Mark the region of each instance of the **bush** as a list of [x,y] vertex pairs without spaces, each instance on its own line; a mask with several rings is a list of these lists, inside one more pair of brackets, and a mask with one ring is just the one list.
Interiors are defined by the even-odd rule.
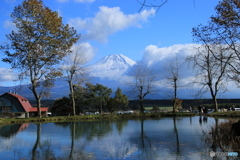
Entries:
[[237,121],[231,120],[230,120],[227,122],[218,123],[218,122],[217,118],[216,121],[215,125],[211,127],[209,131],[205,131],[204,134],[204,139],[207,145],[213,149],[214,151],[218,151],[216,150],[219,149],[223,152],[230,151],[240,151],[240,137],[234,135],[231,130],[232,128],[232,124],[236,122]]

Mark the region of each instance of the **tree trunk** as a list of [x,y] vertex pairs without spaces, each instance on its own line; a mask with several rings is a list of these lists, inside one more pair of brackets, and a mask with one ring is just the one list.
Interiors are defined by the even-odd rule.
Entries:
[[69,83],[70,91],[71,95],[72,107],[73,110],[72,113],[74,117],[76,114],[76,112],[75,107],[76,109],[75,104],[75,96],[72,82],[70,80]]
[[140,96],[140,109],[141,113],[144,113],[143,100],[142,96],[141,98]]
[[38,96],[37,101],[37,105],[38,113],[38,117],[41,118],[42,117],[41,112],[41,100]]
[[173,104],[173,112],[175,112],[175,103],[176,99],[174,97]]
[[215,112],[219,111],[218,110],[218,105],[216,97],[217,93],[217,91],[214,92],[212,87],[213,86],[209,85],[210,91],[214,105]]
[[213,101],[214,104],[215,112],[219,111],[218,110],[218,105],[217,100],[215,95],[213,98],[214,103]]
[[174,95],[173,108],[173,112],[177,111],[176,110],[176,105],[177,91],[177,79],[174,79]]
[[36,83],[37,82],[33,82],[32,84],[32,88],[31,89],[33,93],[37,103],[37,105],[38,117],[41,118],[42,117],[41,114],[41,96],[37,94],[36,87],[35,89]]

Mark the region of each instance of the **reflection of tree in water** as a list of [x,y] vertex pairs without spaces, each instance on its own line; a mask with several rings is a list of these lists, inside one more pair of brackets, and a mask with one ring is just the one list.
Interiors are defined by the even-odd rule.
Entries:
[[41,123],[35,125],[37,125],[37,136],[35,144],[32,150],[32,160],[35,160],[37,155],[36,154],[38,146],[39,146],[41,133]]
[[173,119],[174,131],[176,138],[176,152],[177,158],[180,154],[181,155],[180,150],[180,146],[179,143],[180,145],[179,140],[178,130],[176,124],[176,117],[173,117]]
[[[41,141],[41,136],[42,124],[40,123],[35,125],[37,126],[36,133],[36,140],[34,144],[32,149],[29,151],[27,155],[23,155],[25,154],[21,151],[19,150],[13,150],[13,151],[18,158],[16,159],[29,159],[30,156],[32,160],[66,160],[68,159],[73,160],[80,160],[78,159],[85,160],[91,160],[95,159],[94,155],[90,153],[88,153],[84,151],[86,143],[82,144],[79,144],[75,146],[71,144],[71,148],[70,150],[66,150],[66,152],[60,154],[59,156],[59,152],[60,151],[56,152],[56,146],[54,146],[50,136],[48,139],[42,140]],[[63,123],[65,124],[61,126],[67,127],[67,123]],[[72,127],[73,130],[71,130],[73,135],[74,132],[74,127]],[[69,126],[70,122],[69,124],[68,122],[68,128]],[[74,152],[70,153],[68,153],[72,151]],[[71,136],[74,138],[74,135]],[[71,154],[71,157],[68,155]]]
[[[128,124],[128,120],[116,120],[118,121],[111,122],[107,121],[103,121],[101,125],[100,126],[105,124],[108,125],[104,130],[106,131],[96,132],[93,136],[93,137],[100,136],[99,138],[108,138],[108,133],[110,133],[111,132],[110,137],[111,137],[110,140],[105,140],[103,139],[99,141],[99,139],[91,139],[94,144],[96,140],[99,145],[95,146],[95,149],[103,154],[102,156],[108,159],[124,159],[127,157],[128,157],[134,153],[137,149],[136,145],[132,144],[130,143],[132,142],[127,141],[123,138],[120,136],[122,132],[124,127]],[[91,123],[87,125],[87,127],[94,128],[99,128],[99,122],[96,124]],[[116,131],[120,134],[114,134],[112,131]],[[92,125],[97,125],[97,127],[95,126],[89,126]],[[79,124],[80,126],[82,125],[80,124]],[[82,136],[85,137],[85,135]],[[101,144],[98,143],[101,142]],[[101,134],[104,133],[106,134]]]
[[136,159],[144,159],[142,160],[151,159],[156,159],[158,157],[156,151],[157,153],[157,149],[154,147],[152,139],[148,137],[145,133],[144,126],[144,120],[141,120],[140,123],[140,133],[136,133],[137,135],[133,137],[130,137],[129,141],[131,144],[135,144],[136,146],[140,151],[138,151],[138,158]]
[[56,122],[54,123],[57,127],[58,126],[65,128],[69,127],[70,126],[70,122]]
[[215,118],[215,125],[211,126],[211,127],[208,131],[204,131],[203,137],[205,141],[205,144],[211,148],[213,150],[211,151],[220,152],[224,152],[231,151],[231,152],[235,151],[240,153],[240,137],[235,137],[231,130],[232,128],[232,124],[236,122],[236,120],[229,120],[225,122],[219,122],[219,119]]
[[115,121],[115,124],[119,134],[121,134],[123,130],[124,127],[128,124],[128,120],[117,120],[119,121]]
[[[174,159],[180,159],[185,158],[190,159],[196,157],[195,153],[198,157],[205,157],[198,151],[202,151],[201,144],[197,143],[201,141],[200,136],[199,141],[197,134],[196,136],[190,133],[191,137],[189,137],[188,129],[186,131],[184,125],[189,125],[188,123],[184,123],[183,126],[179,125],[180,131],[179,131],[177,122],[182,119],[172,118],[168,118],[167,123],[164,122],[159,124],[155,130],[152,133],[151,128],[148,131],[149,127],[144,125],[146,121],[141,120],[140,128],[141,130],[135,133],[136,136],[132,137],[131,136],[129,140],[133,145],[134,143],[139,150],[137,159],[160,159],[163,157],[168,157]],[[153,126],[158,125],[157,123]],[[190,132],[193,130],[189,130]]]
[[105,135],[109,133],[111,133],[112,129],[112,123],[114,122],[108,121],[95,121],[87,122],[83,121],[85,122],[76,122],[76,132],[75,139],[78,139],[84,137],[88,140],[90,141],[91,140],[97,136],[97,138],[101,138]]
[[82,160],[87,160],[94,159],[96,158],[92,155],[94,154],[87,153],[84,151],[87,144],[88,143],[84,143],[75,145],[76,133],[76,123],[78,122],[71,122],[70,129],[71,127],[71,144],[69,158],[67,159],[72,160],[77,160],[81,159]]

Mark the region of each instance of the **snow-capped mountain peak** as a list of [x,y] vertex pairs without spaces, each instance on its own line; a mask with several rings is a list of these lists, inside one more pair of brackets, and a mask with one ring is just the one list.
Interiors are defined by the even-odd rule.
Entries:
[[115,55],[109,55],[103,58],[89,67],[90,71],[90,75],[96,77],[112,79],[117,79],[123,75],[126,70],[136,64],[136,62],[125,56],[121,54],[117,54]]
[[121,54],[117,54],[113,55],[109,55],[105,57],[99,61],[92,65],[91,66],[92,69],[98,69],[96,70],[100,69],[115,70],[115,71],[118,70],[124,70],[134,65],[135,63],[136,65],[136,62],[125,56]]

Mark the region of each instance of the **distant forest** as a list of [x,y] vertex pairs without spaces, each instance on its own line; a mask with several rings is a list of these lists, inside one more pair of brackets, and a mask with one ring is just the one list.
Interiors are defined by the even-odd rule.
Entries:
[[[189,109],[190,106],[196,109],[199,105],[203,105],[209,108],[212,108],[213,110],[214,106],[212,100],[213,99],[183,99],[182,102],[182,108]],[[146,100],[148,99],[144,100],[144,107],[152,107],[155,105],[159,107],[168,107],[172,106],[173,103],[172,100]],[[236,108],[240,108],[240,99],[218,99],[218,102],[219,108],[229,108],[233,106],[231,105],[235,105]],[[135,108],[138,104],[139,103],[138,100],[130,100],[129,103],[129,107],[131,108]]]

